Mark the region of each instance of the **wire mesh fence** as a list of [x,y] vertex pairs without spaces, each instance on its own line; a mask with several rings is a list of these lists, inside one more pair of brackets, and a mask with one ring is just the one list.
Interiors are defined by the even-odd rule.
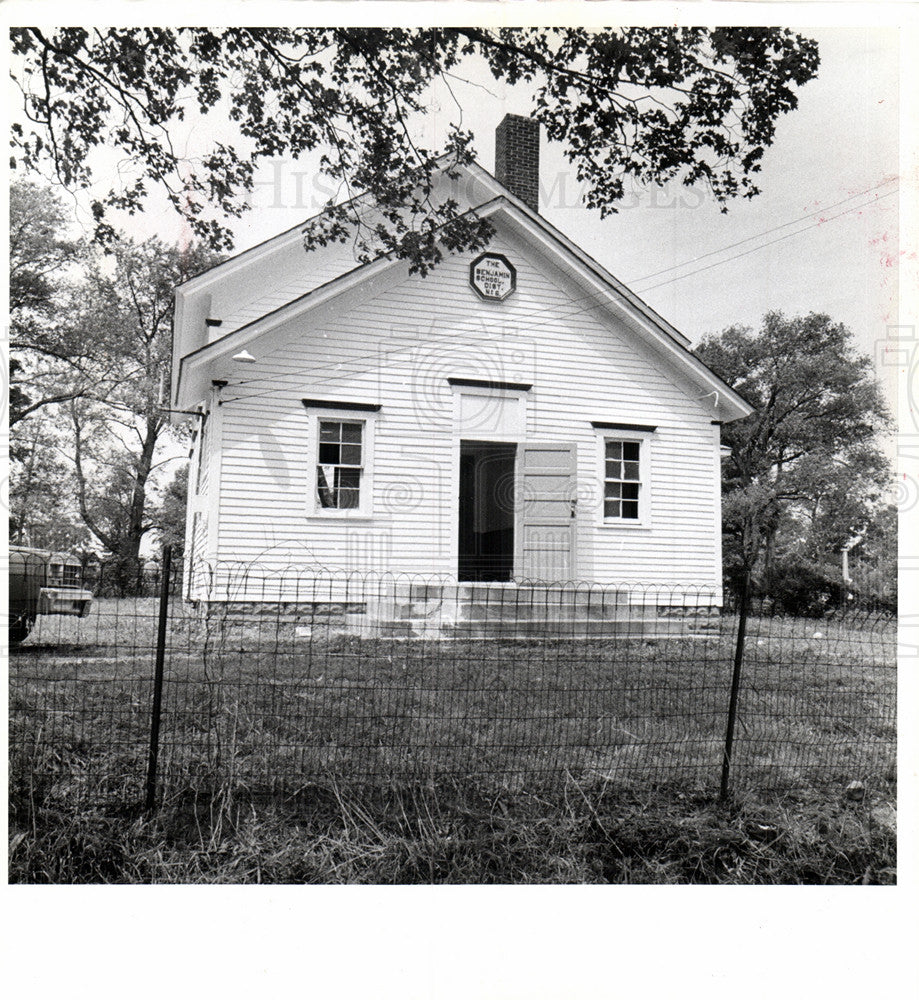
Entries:
[[[292,797],[327,782],[436,785],[439,780],[467,780],[496,791],[546,790],[574,780],[584,787],[614,783],[672,784],[695,789],[717,788],[722,772],[739,611],[713,591],[618,584],[464,583],[444,578],[261,571],[256,567],[217,565],[189,574],[152,572],[127,596],[95,596],[86,614],[40,614],[10,658],[10,791],[34,798],[73,796],[95,802],[142,803],[147,789],[158,647],[163,665],[155,783],[158,797],[227,788]],[[895,758],[896,626],[891,612],[846,602],[817,618],[778,615],[767,602],[753,602],[747,618],[730,763],[731,787],[782,788],[819,787],[892,778]],[[95,594],[109,593],[96,578]]]

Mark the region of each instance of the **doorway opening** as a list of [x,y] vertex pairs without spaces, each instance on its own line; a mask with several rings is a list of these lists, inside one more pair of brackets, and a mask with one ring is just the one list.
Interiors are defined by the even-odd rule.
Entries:
[[513,579],[514,564],[515,476],[516,444],[461,440],[459,487],[459,553],[458,576],[460,581],[507,582]]

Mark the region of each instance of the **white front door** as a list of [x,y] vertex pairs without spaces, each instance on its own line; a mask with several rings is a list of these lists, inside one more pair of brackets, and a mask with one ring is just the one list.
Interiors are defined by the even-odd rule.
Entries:
[[515,563],[515,578],[521,581],[569,581],[576,578],[576,445],[572,443],[521,443],[519,450],[517,497],[518,510],[517,547]]

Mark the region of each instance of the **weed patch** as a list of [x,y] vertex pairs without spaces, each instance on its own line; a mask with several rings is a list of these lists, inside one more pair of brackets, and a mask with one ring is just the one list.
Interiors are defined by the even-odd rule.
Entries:
[[11,824],[10,881],[34,883],[491,884],[581,883],[760,884],[892,884],[896,877],[896,837],[891,821],[891,788],[879,789],[859,803],[814,796],[746,797],[723,806],[705,794],[688,795],[668,787],[646,791],[608,789],[599,794],[571,787],[555,799],[525,795],[494,797],[478,788],[456,784],[434,790],[383,788],[357,795],[338,787],[317,788],[298,803],[242,801],[230,798],[176,799],[151,816],[43,809],[38,815],[22,815]]

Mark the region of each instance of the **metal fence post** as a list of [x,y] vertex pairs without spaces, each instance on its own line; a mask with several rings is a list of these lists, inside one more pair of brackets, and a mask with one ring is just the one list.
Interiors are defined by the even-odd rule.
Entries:
[[721,774],[720,797],[722,801],[727,799],[729,792],[730,767],[740,682],[740,678],[743,661],[750,590],[750,569],[744,575],[739,612],[738,630],[736,640],[726,732]]
[[166,639],[172,547],[168,545],[163,548],[162,573],[160,584],[160,594],[152,708],[148,765],[146,788],[145,809],[152,810],[155,806],[158,754]]

